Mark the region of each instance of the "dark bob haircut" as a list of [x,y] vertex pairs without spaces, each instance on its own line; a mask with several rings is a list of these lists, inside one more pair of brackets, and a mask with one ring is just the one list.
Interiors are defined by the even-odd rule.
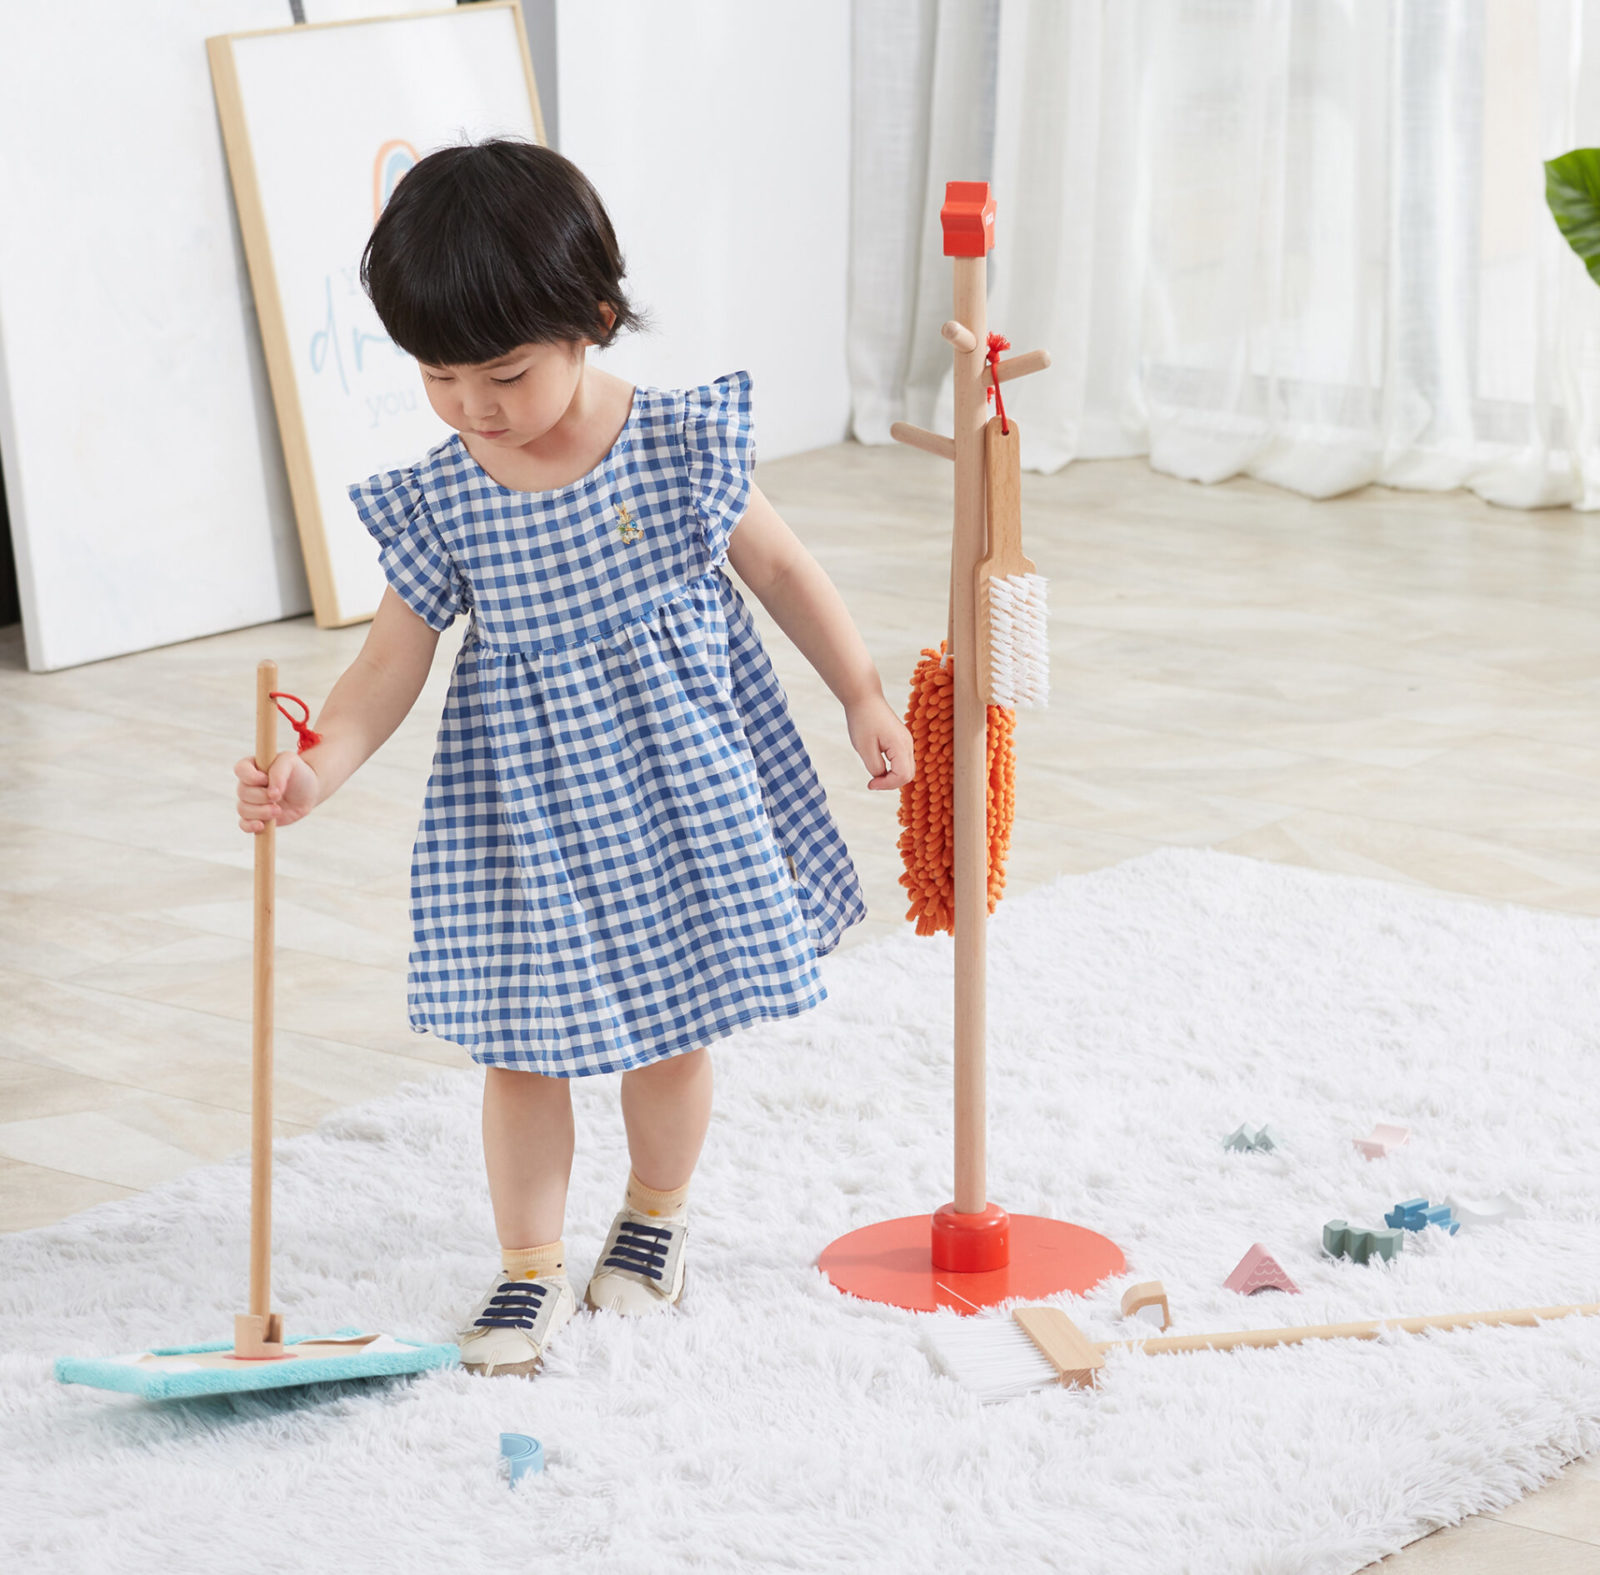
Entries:
[[[497,360],[522,344],[588,340],[605,347],[624,329],[642,326],[621,287],[625,269],[611,223],[592,185],[573,163],[545,147],[508,138],[435,150],[417,163],[397,184],[366,245],[360,265],[360,279],[392,340],[419,361],[431,365],[471,365]],[[604,302],[616,315],[608,328],[600,309]]]

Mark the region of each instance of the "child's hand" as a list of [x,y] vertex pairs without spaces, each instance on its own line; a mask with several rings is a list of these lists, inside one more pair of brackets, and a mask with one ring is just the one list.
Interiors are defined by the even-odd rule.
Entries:
[[847,727],[851,743],[869,771],[868,790],[885,791],[899,788],[912,779],[914,772],[913,742],[909,731],[880,694],[847,710]]
[[267,773],[259,771],[252,756],[244,757],[235,763],[234,771],[239,783],[237,805],[240,829],[253,834],[261,832],[269,820],[282,828],[302,818],[318,803],[319,785],[315,771],[292,748],[279,752]]

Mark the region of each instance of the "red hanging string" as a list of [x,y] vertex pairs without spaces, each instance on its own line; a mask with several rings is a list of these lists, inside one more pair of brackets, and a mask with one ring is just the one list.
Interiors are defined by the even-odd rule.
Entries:
[[1009,431],[998,375],[998,365],[1000,353],[1011,348],[1008,340],[998,333],[992,332],[987,335],[987,350],[986,357],[993,379],[991,386],[986,391],[986,398],[995,404],[1002,423],[1002,435],[1008,435]]
[[269,697],[275,701],[290,700],[302,708],[304,716],[298,719],[289,713],[280,702],[276,708],[293,726],[298,736],[297,752],[301,753],[321,742],[321,735],[309,727],[309,707],[304,700],[286,692],[269,692]]

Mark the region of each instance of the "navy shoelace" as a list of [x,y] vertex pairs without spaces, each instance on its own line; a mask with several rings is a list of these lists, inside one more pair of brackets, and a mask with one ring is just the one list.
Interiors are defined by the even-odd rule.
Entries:
[[662,1280],[666,1259],[666,1247],[673,1235],[670,1229],[645,1225],[625,1219],[619,1227],[616,1243],[612,1253],[604,1261],[605,1267],[616,1267],[642,1274],[658,1282]]
[[548,1287],[536,1281],[521,1280],[504,1282],[499,1286],[497,1294],[490,1299],[484,1314],[475,1320],[475,1326],[531,1328],[540,1310],[540,1306]]

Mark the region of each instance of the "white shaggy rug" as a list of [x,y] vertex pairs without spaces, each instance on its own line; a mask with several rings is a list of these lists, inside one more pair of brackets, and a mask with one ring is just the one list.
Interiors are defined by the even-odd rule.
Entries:
[[[716,1114],[693,1196],[688,1295],[678,1314],[644,1323],[583,1316],[533,1382],[460,1373],[163,1406],[52,1383],[50,1358],[224,1337],[243,1292],[248,1171],[243,1162],[200,1169],[158,1190],[0,1241],[0,1567],[36,1575],[83,1571],[241,1572],[762,1571],[1071,1570],[1076,1575],[1335,1575],[1475,1511],[1503,1507],[1600,1443],[1600,1319],[1230,1354],[1115,1358],[1100,1392],[1047,1391],[987,1407],[930,1368],[914,1315],[842,1298],[812,1266],[819,1248],[856,1225],[933,1207],[949,1198],[949,942],[905,936],[829,959],[830,1003],[805,1017],[722,1042]],[[990,1195],[1008,1208],[1086,1223],[1123,1245],[1130,1274],[1064,1306],[1099,1339],[1134,1333],[1116,1315],[1126,1283],[1160,1277],[1180,1332],[1583,1301],[1600,1298],[1600,922],[1466,901],[1203,852],[1165,851],[1006,901],[991,926]],[[277,1150],[276,1299],[295,1333],[355,1324],[446,1339],[496,1266],[478,1139],[478,1074],[452,1072],[341,1116]],[[1400,1199],[1510,1192],[1528,1211],[1517,1226],[1411,1236],[1393,1268],[1323,1260],[1319,1231],[1331,1216],[1374,1225]],[[576,1277],[588,1271],[627,1174],[614,1079],[578,1085],[579,1147],[566,1236]],[[1258,1238],[1304,1292],[1235,1297],[1221,1280]],[[501,1430],[540,1437],[548,1468],[511,1491],[496,1461]],[[1409,1148],[1369,1163],[1351,1145],[1383,1117],[1414,1128]],[[1283,1144],[1275,1154],[1225,1153],[1221,1138],[1244,1121],[1270,1122]]]

